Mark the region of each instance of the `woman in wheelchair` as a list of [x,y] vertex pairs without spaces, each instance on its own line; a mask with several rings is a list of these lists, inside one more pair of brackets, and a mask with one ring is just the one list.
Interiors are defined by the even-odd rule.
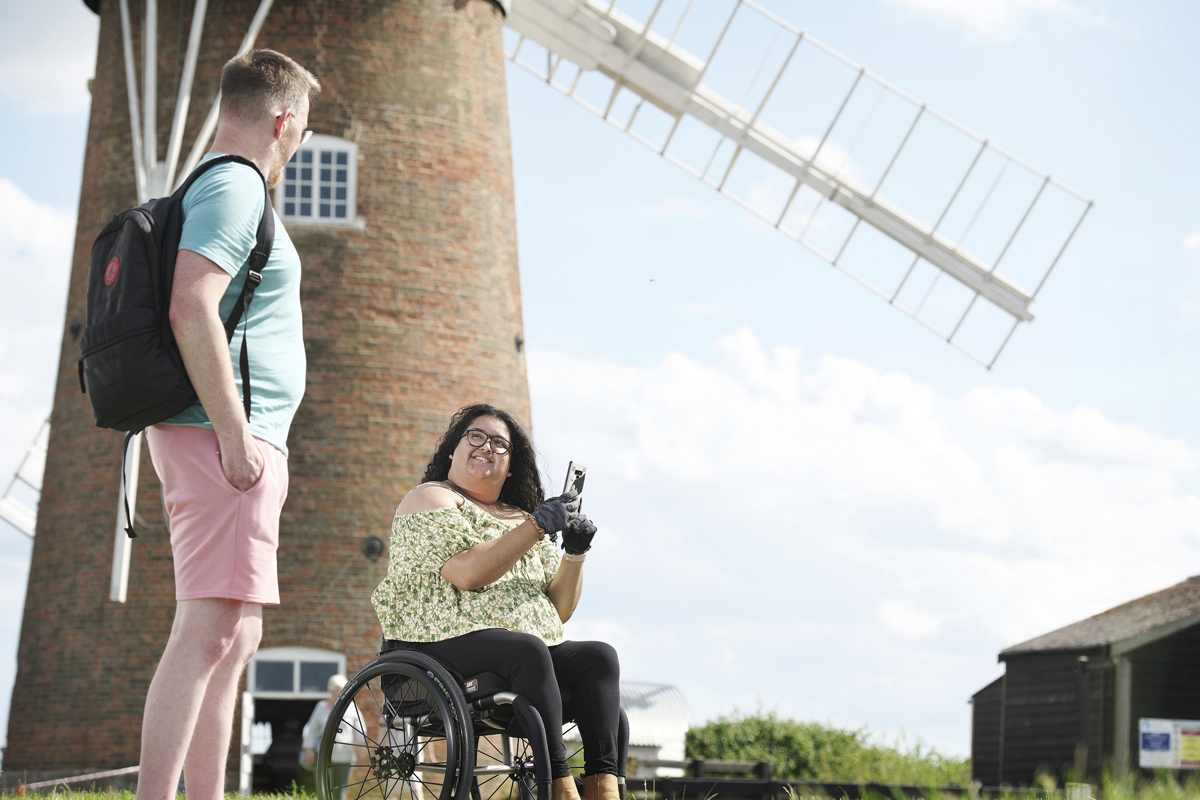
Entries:
[[[583,565],[597,527],[578,511],[580,502],[573,492],[545,501],[531,441],[511,414],[484,403],[463,408],[453,417],[426,470],[423,483],[407,494],[393,519],[388,575],[371,596],[389,646],[422,650],[465,676],[487,671],[501,675],[513,692],[527,698],[537,710],[546,730],[554,800],[575,800],[579,796],[569,772],[562,736],[563,696],[567,696],[584,745],[584,797],[588,800],[617,800],[629,735],[620,722],[619,663],[615,650],[608,643],[568,641],[562,625],[572,616],[581,596]],[[554,541],[561,532],[565,551],[560,557]]]

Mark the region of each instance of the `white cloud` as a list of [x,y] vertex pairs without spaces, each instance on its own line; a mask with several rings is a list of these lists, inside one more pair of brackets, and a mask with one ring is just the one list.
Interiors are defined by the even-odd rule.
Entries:
[[86,110],[90,102],[85,76],[93,75],[95,66],[99,20],[80,0],[40,0],[35,3],[8,3],[4,12],[4,24],[0,26],[0,91],[20,99],[28,113]]
[[1190,250],[1196,250],[1200,249],[1200,232],[1197,232],[1184,237],[1182,241],[1184,247]]
[[657,203],[642,203],[639,207],[638,212],[640,216],[661,219],[674,219],[697,220],[710,218],[716,213],[715,209],[709,205],[700,203],[690,198],[682,196],[670,196]]
[[[0,368],[30,349],[37,350],[36,342],[28,337],[41,334],[48,317],[61,316],[74,242],[75,213],[40,203],[28,196],[10,180],[0,177],[0,207],[5,211],[0,217],[0,264],[5,291],[0,302]],[[0,400],[10,396],[11,384],[0,392]]]
[[879,617],[890,630],[900,637],[914,640],[931,638],[937,634],[940,628],[940,623],[934,615],[909,608],[902,603],[891,601],[885,601],[878,606]]
[[901,727],[944,749],[965,753],[970,743],[963,701],[999,674],[997,650],[1180,580],[1200,557],[1200,500],[1194,492],[1200,453],[1180,439],[1113,421],[1093,408],[1052,409],[1026,390],[991,386],[945,395],[901,372],[881,373],[863,363],[833,356],[806,366],[798,349],[764,350],[748,328],[718,340],[714,358],[702,361],[675,354],[644,368],[556,352],[530,351],[530,373],[538,440],[554,475],[571,458],[589,464],[587,512],[600,526],[577,624],[619,620],[624,676],[677,683],[687,694],[697,720],[761,705],[792,715],[896,733]]
[[1117,28],[1113,22],[1095,11],[1079,7],[1069,0],[881,0],[887,4],[900,7],[914,13],[931,17],[945,25],[963,30],[972,38],[987,40],[1006,40],[1017,34],[1035,15],[1070,19],[1094,27]]
[[48,413],[59,359],[65,298],[73,248],[75,215],[67,210],[48,206],[32,200],[10,181],[0,177],[0,256],[0,280],[5,288],[0,294],[0,420],[0,479],[6,484]]

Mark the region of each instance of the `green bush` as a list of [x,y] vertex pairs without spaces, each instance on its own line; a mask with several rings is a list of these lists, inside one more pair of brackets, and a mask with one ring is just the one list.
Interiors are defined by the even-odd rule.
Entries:
[[966,785],[969,779],[969,759],[946,756],[918,742],[908,749],[901,740],[894,748],[872,743],[865,729],[843,730],[819,724],[780,719],[773,713],[760,715],[723,717],[686,733],[687,758],[745,761],[768,761],[772,763],[775,777],[779,779],[861,783],[870,782],[931,786]]

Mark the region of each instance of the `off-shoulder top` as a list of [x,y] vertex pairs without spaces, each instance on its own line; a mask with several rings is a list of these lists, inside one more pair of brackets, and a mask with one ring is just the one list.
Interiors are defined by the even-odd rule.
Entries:
[[478,590],[461,590],[441,576],[441,567],[454,555],[474,545],[499,538],[521,522],[501,522],[468,500],[461,508],[440,508],[396,516],[392,522],[388,574],[371,595],[385,638],[421,642],[440,641],[487,628],[500,628],[536,635],[552,646],[566,640],[561,620],[546,591],[561,562],[555,544],[545,540],[537,542],[508,572],[491,584]]

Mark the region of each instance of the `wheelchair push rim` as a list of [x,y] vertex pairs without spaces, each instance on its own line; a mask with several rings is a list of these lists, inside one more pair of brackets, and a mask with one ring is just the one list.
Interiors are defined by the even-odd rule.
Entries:
[[318,796],[323,800],[358,800],[365,798],[388,800],[464,800],[470,793],[474,764],[474,737],[464,701],[437,663],[419,653],[406,652],[403,656],[377,659],[351,678],[333,705],[318,749],[316,769]]

